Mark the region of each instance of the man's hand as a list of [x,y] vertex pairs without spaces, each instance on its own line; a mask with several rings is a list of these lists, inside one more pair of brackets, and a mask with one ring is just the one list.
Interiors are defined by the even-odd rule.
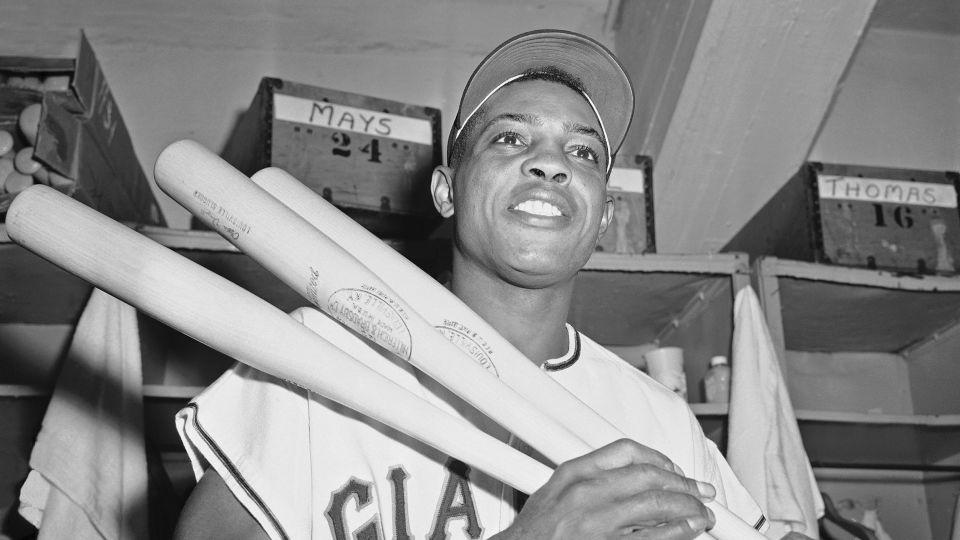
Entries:
[[493,538],[501,540],[512,540],[524,538],[551,539],[618,538],[628,535],[638,538],[662,540],[692,539],[715,523],[715,517],[704,504],[715,496],[714,486],[685,477],[680,469],[661,453],[629,440],[623,439],[559,466],[546,484],[533,493],[513,524]]

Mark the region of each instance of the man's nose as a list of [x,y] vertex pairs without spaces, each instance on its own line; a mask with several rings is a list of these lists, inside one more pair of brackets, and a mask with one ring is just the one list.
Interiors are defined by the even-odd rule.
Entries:
[[535,148],[532,154],[524,163],[524,173],[530,176],[547,181],[552,181],[563,184],[569,181],[571,173],[561,149],[545,148]]

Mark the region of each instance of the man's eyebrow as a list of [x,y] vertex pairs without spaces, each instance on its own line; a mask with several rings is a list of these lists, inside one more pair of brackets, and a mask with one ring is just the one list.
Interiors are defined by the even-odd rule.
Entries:
[[598,142],[605,145],[606,144],[602,134],[596,129],[587,125],[576,123],[565,125],[565,129],[569,132],[583,135],[597,139]]
[[537,116],[531,114],[521,113],[502,113],[490,119],[485,123],[480,132],[486,131],[490,126],[500,121],[507,120],[519,123],[534,124],[538,124],[542,122]]

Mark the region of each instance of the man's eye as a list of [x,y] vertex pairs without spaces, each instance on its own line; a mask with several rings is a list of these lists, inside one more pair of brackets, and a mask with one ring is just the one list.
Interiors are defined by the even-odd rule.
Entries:
[[502,133],[495,138],[493,142],[497,143],[509,145],[518,145],[521,141],[520,137],[517,133],[511,132],[505,132],[507,133]]
[[574,148],[574,154],[577,158],[589,160],[595,162],[599,162],[599,157],[597,153],[592,149],[586,146],[579,145]]

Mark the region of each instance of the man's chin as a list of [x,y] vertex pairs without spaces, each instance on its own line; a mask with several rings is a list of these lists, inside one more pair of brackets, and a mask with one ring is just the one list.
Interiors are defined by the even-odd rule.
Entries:
[[540,260],[532,261],[528,260],[513,264],[503,272],[502,277],[509,283],[515,286],[528,289],[543,289],[568,283],[575,277],[581,265],[573,265],[570,260],[555,261],[549,260]]

